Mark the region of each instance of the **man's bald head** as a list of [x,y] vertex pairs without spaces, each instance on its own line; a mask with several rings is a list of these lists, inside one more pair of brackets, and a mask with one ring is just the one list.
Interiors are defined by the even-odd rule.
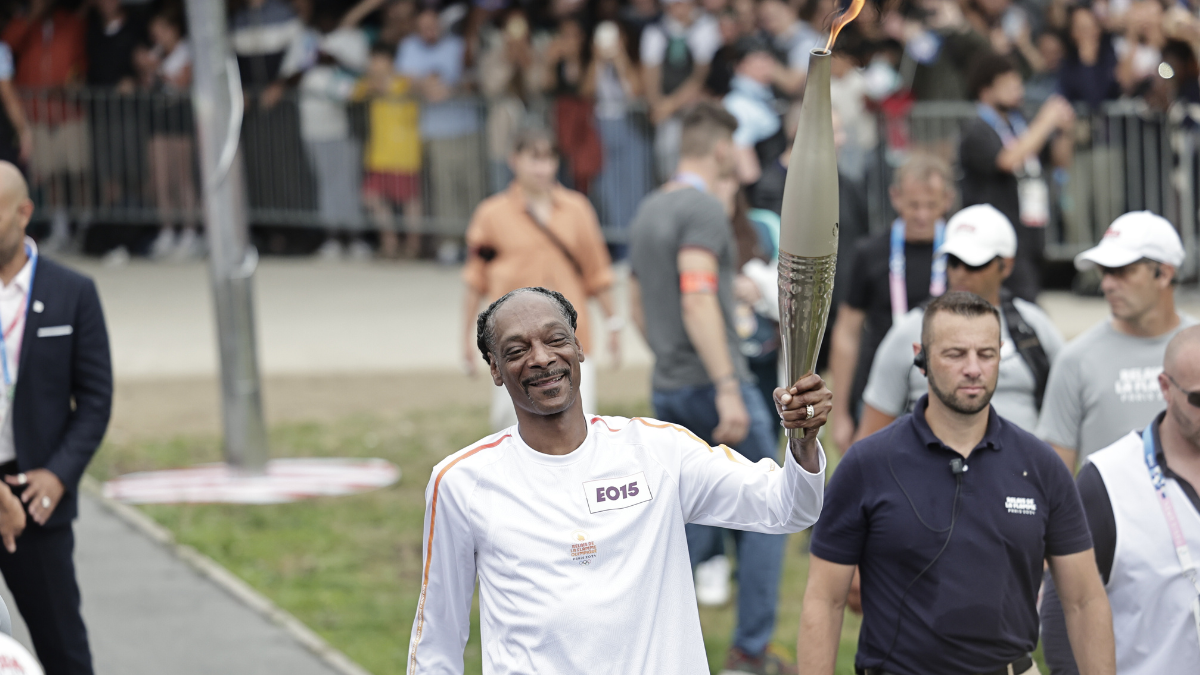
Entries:
[[1194,363],[1200,363],[1200,324],[1179,331],[1167,345],[1164,358],[1164,371],[1172,375],[1179,369],[1182,362],[1187,361]]
[[10,208],[14,205],[29,199],[29,192],[27,182],[18,167],[8,161],[0,161],[0,208]]

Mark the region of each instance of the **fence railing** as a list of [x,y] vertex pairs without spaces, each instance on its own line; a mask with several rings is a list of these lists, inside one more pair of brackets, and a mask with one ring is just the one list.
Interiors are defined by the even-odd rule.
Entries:
[[[477,202],[508,184],[507,144],[520,125],[542,122],[557,131],[564,155],[560,177],[566,185],[585,190],[596,204],[607,238],[619,244],[640,199],[667,174],[670,152],[641,109],[632,106],[625,115],[591,119],[588,103],[526,104],[514,99],[487,102],[469,97],[422,110],[415,101],[399,99],[348,101],[290,96],[267,108],[249,95],[242,138],[251,223],[359,231],[386,226],[460,237]],[[188,93],[120,93],[112,90],[83,89],[66,92],[25,91],[21,93],[34,133],[29,167],[38,218],[67,217],[82,223],[190,225],[202,218],[191,105]],[[1053,203],[1047,238],[1047,258],[1065,259],[1094,244],[1114,217],[1129,210],[1146,209],[1162,214],[1179,226],[1189,253],[1188,275],[1197,271],[1197,126],[1187,108],[1156,113],[1139,101],[1118,101],[1077,119],[1072,166],[1048,173]],[[887,194],[892,172],[910,150],[923,147],[956,163],[962,124],[976,115],[970,103],[924,102],[899,115],[877,115],[879,144],[866,150],[863,174],[872,229],[883,228],[894,216]],[[0,158],[16,157],[15,141],[7,148],[0,142]],[[396,212],[390,221],[380,213],[380,202]]]

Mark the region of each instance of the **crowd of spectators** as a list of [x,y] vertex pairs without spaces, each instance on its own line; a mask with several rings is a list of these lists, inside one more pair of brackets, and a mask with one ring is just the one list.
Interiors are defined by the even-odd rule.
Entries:
[[[302,205],[325,232],[322,255],[370,255],[376,242],[385,256],[459,258],[462,229],[478,201],[507,187],[512,140],[526,126],[552,128],[563,157],[560,182],[591,197],[617,256],[637,202],[669,177],[677,162],[681,110],[702,99],[721,101],[738,119],[739,177],[747,187],[752,206],[770,208],[781,157],[789,142],[785,116],[802,97],[810,50],[825,45],[833,16],[843,8],[837,0],[227,0],[230,35],[248,101],[244,138],[252,212],[280,212]],[[182,0],[13,0],[4,6],[0,64],[0,156],[26,166],[50,221],[51,250],[88,224],[87,207],[140,204],[156,210],[157,237],[145,247],[152,256],[193,257],[203,252],[197,232],[197,181],[186,93],[190,83],[190,58]],[[1138,97],[1163,110],[1175,102],[1200,103],[1200,18],[1180,4],[1148,0],[895,0],[869,3],[834,45],[833,100],[843,138],[839,158],[844,181],[862,181],[872,152],[885,140],[877,117],[902,118],[915,101],[970,101],[970,69],[987,55],[1011,61],[1033,107],[1059,96],[1083,114],[1121,97]],[[1080,178],[1064,190],[1074,206],[1061,216],[1072,231],[1092,232],[1119,213],[1120,179],[1112,178],[1112,190],[1089,190],[1119,159],[1105,143],[1092,141],[1081,119],[1076,131]],[[133,103],[134,92],[152,92],[151,103]]]

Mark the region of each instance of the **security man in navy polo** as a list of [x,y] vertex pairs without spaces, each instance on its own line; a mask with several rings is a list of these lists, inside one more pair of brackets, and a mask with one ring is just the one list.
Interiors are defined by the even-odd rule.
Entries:
[[863,620],[855,665],[857,673],[871,675],[979,674],[1036,675],[1038,671],[1030,656],[1038,640],[1037,596],[1046,559],[1067,609],[1069,636],[1084,675],[1114,675],[1115,663],[1111,613],[1098,572],[1085,516],[1070,473],[1049,446],[996,414],[989,404],[997,383],[1001,346],[999,314],[991,304],[973,293],[951,292],[933,301],[925,311],[920,344],[914,344],[915,364],[927,375],[929,391],[909,414],[851,447],[832,477],[811,544],[812,555],[799,636],[800,674],[833,675],[846,601],[856,565],[860,568]]
[[[4,480],[0,485],[0,505],[19,499],[27,514],[23,532],[0,553],[0,571],[29,630],[35,650],[47,675],[92,675],[93,669],[73,561],[74,540],[72,522],[77,515],[78,482],[105,434],[111,410],[112,380],[108,336],[99,298],[92,280],[39,256],[36,244],[24,234],[34,209],[24,179],[14,165],[0,161],[0,325],[3,329],[0,353],[0,470]],[[6,534],[7,523],[0,523],[0,538]]]

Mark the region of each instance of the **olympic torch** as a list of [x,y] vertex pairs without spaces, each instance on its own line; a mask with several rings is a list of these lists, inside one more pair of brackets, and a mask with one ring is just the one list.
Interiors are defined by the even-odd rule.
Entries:
[[[787,387],[814,371],[830,308],[836,268],[839,221],[838,176],[834,141],[830,84],[831,51],[813,48],[794,142],[784,188],[780,231],[778,273],[781,334]],[[787,429],[789,438],[803,438],[805,429]]]

